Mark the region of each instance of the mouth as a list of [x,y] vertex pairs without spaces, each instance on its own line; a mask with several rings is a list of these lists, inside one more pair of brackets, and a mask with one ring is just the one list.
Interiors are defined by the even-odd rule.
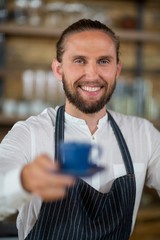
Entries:
[[103,87],[97,86],[79,86],[82,90],[88,92],[93,93],[98,91]]

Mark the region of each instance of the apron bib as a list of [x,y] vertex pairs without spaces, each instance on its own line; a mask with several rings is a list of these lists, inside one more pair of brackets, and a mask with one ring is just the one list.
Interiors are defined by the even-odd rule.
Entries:
[[[130,236],[132,224],[132,218],[135,200],[136,188],[135,177],[131,158],[126,143],[120,130],[116,123],[110,114],[108,112],[108,119],[112,127],[120,149],[124,162],[127,174],[124,176],[117,178],[113,183],[109,192],[104,194],[98,191],[79,178],[75,186],[68,189],[67,197],[62,200],[54,202],[43,202],[40,211],[37,221],[25,240],[128,240]],[[58,109],[56,120],[55,141],[55,159],[58,159],[58,154],[59,142],[64,139],[64,105]]]

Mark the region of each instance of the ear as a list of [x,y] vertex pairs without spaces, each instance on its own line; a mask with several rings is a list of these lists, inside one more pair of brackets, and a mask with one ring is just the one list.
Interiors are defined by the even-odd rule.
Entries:
[[54,59],[51,66],[52,66],[52,71],[53,69],[54,75],[55,75],[57,79],[62,80],[62,67],[60,62],[58,61],[56,60],[58,59]]
[[117,68],[116,79],[118,78],[121,72],[122,66],[122,62],[120,60],[117,65]]

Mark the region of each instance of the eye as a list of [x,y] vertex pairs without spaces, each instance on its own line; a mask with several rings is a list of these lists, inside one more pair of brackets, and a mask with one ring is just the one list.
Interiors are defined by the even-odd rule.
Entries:
[[99,64],[104,65],[108,64],[110,61],[109,59],[105,58],[99,60]]
[[77,64],[84,64],[85,63],[85,59],[81,58],[77,58],[73,61]]

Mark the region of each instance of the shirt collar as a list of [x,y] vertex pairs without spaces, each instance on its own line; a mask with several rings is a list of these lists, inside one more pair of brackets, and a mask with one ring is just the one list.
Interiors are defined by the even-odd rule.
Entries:
[[[71,122],[76,124],[85,125],[86,125],[86,124],[85,120],[75,117],[71,115],[66,112],[65,113],[65,119],[67,122]],[[108,115],[106,111],[105,117],[104,115],[99,121],[97,127],[100,128],[104,126],[108,120]]]

